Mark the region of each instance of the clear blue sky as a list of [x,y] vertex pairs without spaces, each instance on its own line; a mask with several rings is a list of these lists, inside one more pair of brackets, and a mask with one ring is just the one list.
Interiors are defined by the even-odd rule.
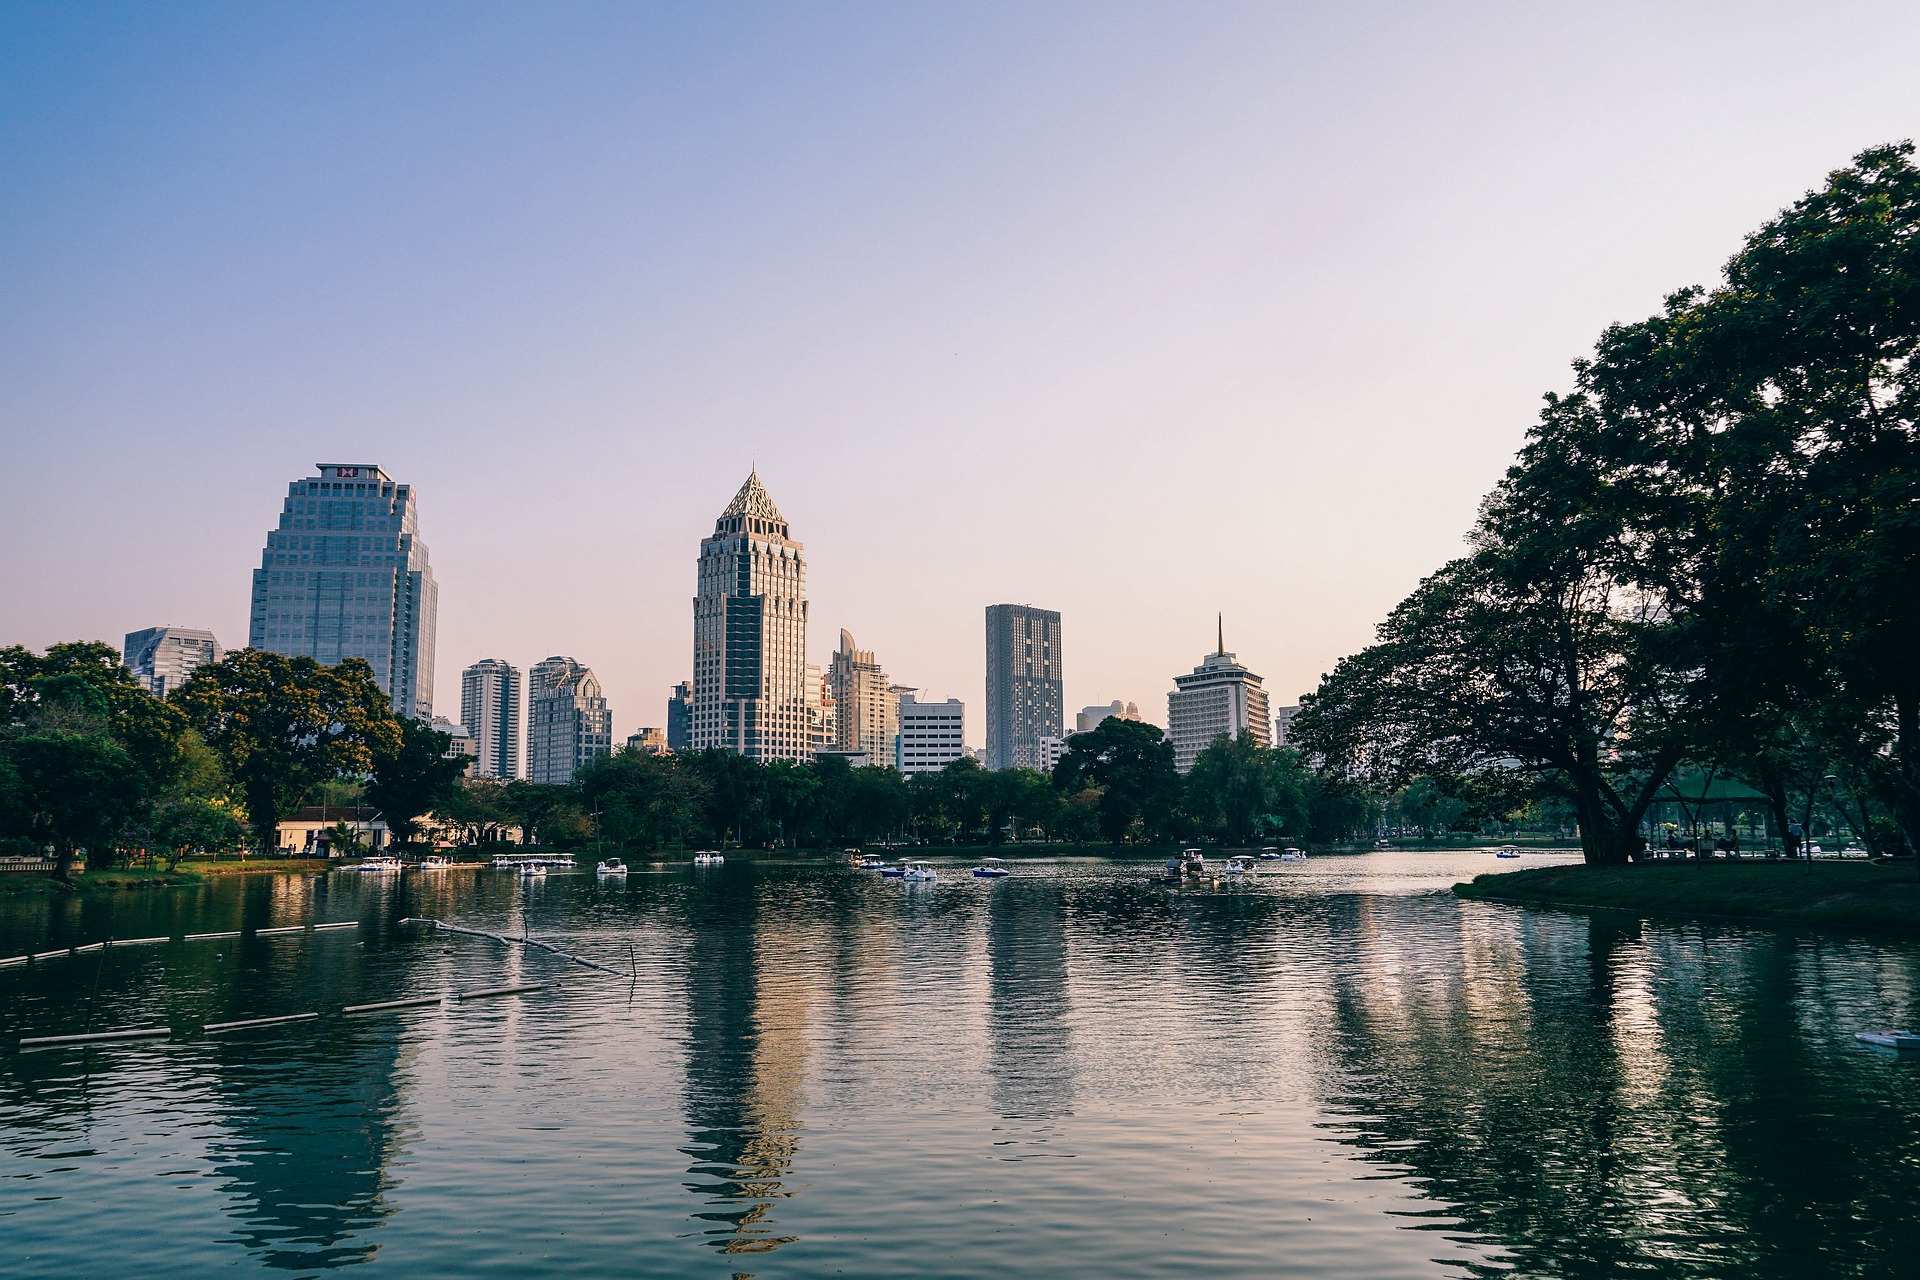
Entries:
[[288,482],[322,460],[374,461],[416,487],[441,592],[437,702],[458,715],[457,672],[475,658],[574,655],[602,675],[620,732],[661,721],[665,687],[689,673],[695,548],[754,461],[808,553],[816,652],[846,626],[903,683],[966,698],[979,742],[984,605],[1023,600],[1064,612],[1069,708],[1120,696],[1161,720],[1171,675],[1198,662],[1224,609],[1228,644],[1290,702],[1450,554],[1537,411],[1606,322],[1645,315],[1674,287],[1711,280],[1743,234],[1865,146],[1920,134],[1920,8],[1910,4],[1623,4],[101,5],[12,3],[0,9],[0,578],[0,643],[105,637],[171,621],[244,643],[249,578]]

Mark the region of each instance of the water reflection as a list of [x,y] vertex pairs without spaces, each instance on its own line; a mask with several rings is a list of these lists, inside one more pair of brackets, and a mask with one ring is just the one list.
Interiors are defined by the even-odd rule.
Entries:
[[989,970],[989,996],[987,1005],[988,1061],[994,1109],[1006,1120],[1044,1120],[1071,1112],[1073,1092],[1073,1046],[1069,1023],[1071,1001],[1068,983],[1067,907],[1060,885],[1035,879],[1024,883],[1009,881],[991,886],[986,929]]

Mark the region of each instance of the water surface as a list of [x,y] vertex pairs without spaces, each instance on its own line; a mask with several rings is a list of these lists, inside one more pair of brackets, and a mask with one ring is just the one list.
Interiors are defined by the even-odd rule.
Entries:
[[[358,1266],[404,1275],[977,1276],[1779,1276],[1899,1274],[1920,1246],[1920,1065],[1856,1045],[1853,1029],[1916,1018],[1920,947],[1906,940],[1541,912],[1453,900],[1445,886],[1493,865],[1487,855],[1383,853],[1272,866],[1255,883],[1171,888],[1152,864],[1068,859],[1015,865],[1011,880],[975,881],[956,863],[927,888],[819,862],[640,867],[625,886],[569,875],[529,885],[506,873],[225,877],[201,887],[55,900],[0,898],[0,954],[127,937],[346,919],[360,929],[282,938],[171,942],[0,970],[0,1045],[24,1035],[323,1011],[320,1022],[195,1041],[0,1056],[0,1225],[9,1276],[185,1275],[232,1267],[305,1275]],[[565,980],[534,995],[352,1020],[333,1015],[344,1004],[444,993],[523,978]],[[399,924],[412,915],[541,938],[628,971],[617,979],[526,949]]]

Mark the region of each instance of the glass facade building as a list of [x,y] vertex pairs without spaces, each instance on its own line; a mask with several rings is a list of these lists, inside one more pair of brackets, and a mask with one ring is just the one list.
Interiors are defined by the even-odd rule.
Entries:
[[372,464],[320,464],[319,475],[291,482],[278,527],[269,532],[261,566],[254,572],[248,646],[290,656],[308,656],[328,667],[352,656],[367,660],[397,713],[426,721],[432,718],[437,591],[425,544],[419,539],[416,494]]
[[1024,605],[998,604],[986,609],[986,769],[1045,768],[1039,739],[1064,737],[1061,620],[1059,612]]
[[126,634],[122,659],[137,681],[150,692],[163,699],[185,682],[197,666],[219,662],[225,652],[210,630],[164,626]]

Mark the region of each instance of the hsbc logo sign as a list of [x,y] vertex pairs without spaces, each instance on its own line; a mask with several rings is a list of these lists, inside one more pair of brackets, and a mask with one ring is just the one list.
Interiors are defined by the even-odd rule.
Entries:
[[336,478],[359,478],[361,469],[356,467],[335,467],[333,473]]

